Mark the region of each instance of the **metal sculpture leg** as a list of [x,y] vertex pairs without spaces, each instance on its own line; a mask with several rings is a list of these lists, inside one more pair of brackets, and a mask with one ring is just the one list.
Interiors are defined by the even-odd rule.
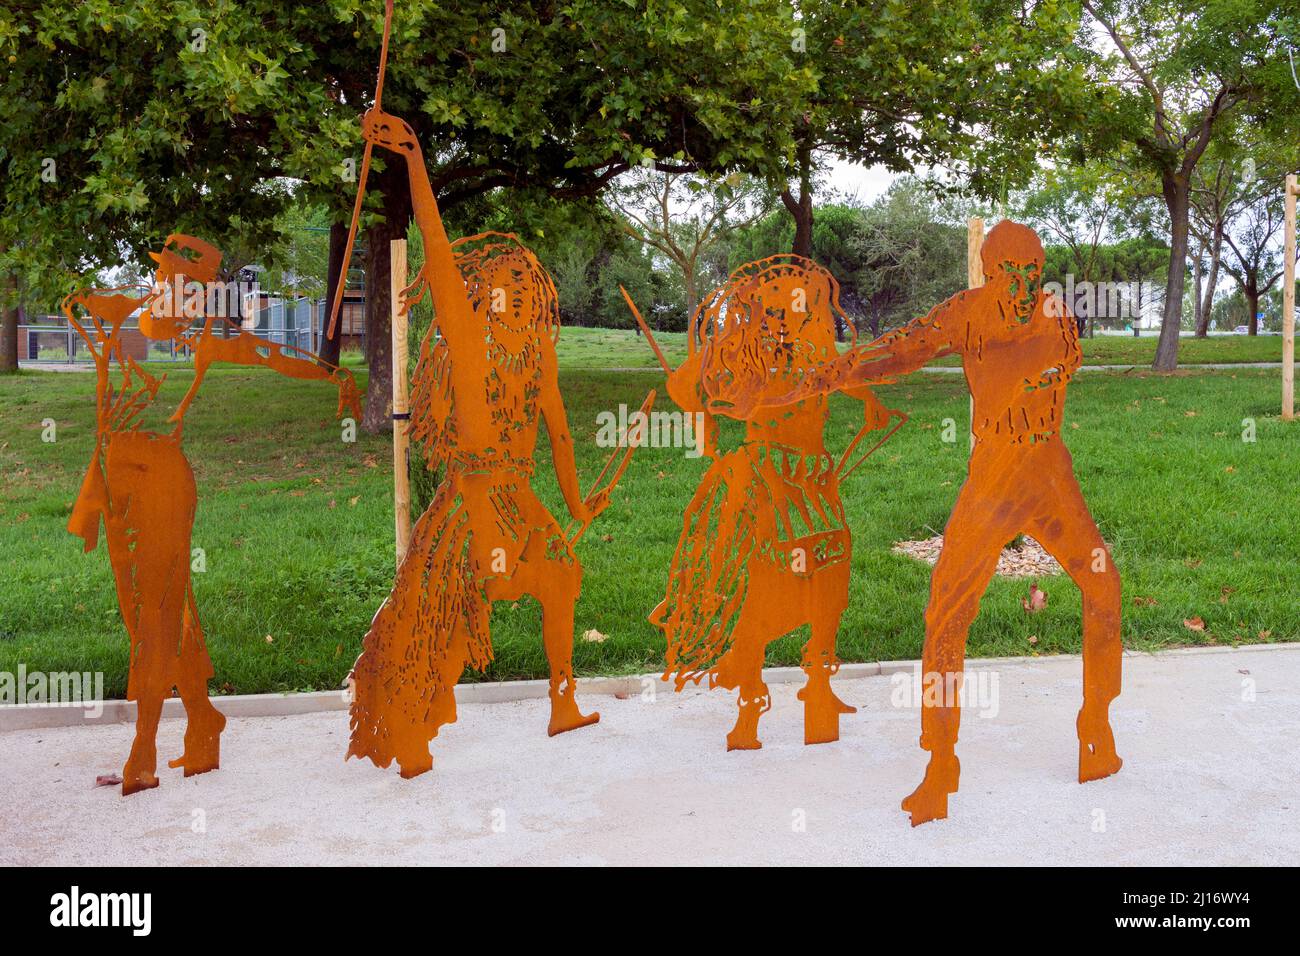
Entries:
[[1061,460],[1055,469],[1056,478],[1050,493],[1053,511],[1050,517],[1035,521],[1029,531],[1059,563],[1081,591],[1082,599],[1083,704],[1076,723],[1079,742],[1079,783],[1100,779],[1119,771],[1123,760],[1117,755],[1108,713],[1110,703],[1121,693],[1122,647],[1121,633],[1121,580],[1074,476],[1068,452],[1063,445],[1054,445],[1051,452]]
[[559,561],[549,562],[546,576],[553,580],[557,577],[570,577],[575,580],[554,590],[540,589],[539,600],[542,605],[543,640],[550,671],[549,694],[551,712],[547,735],[552,736],[596,723],[601,719],[598,711],[584,716],[576,704],[572,661],[576,596],[579,588],[581,572],[576,563],[567,565]]
[[831,586],[818,589],[828,593],[814,596],[810,638],[803,651],[801,665],[807,676],[807,681],[797,696],[804,704],[805,744],[834,742],[839,739],[839,719],[841,715],[857,713],[857,709],[842,701],[832,690],[829,679],[838,671],[839,663],[835,652],[837,635],[847,596],[849,562],[845,561],[842,565],[823,571],[820,578]]
[[[922,658],[922,732],[919,745],[931,754],[922,784],[902,802],[902,808],[910,814],[913,825],[947,816],[947,797],[958,790],[960,767],[955,751],[960,721],[960,691],[968,630],[978,613],[980,600],[995,572],[1001,546],[1015,533],[986,528],[987,513],[964,488],[945,530],[944,545],[931,577],[930,597],[925,612],[925,640]],[[971,524],[985,528],[981,533],[970,533]]]
[[[182,756],[168,762],[170,769],[183,768],[186,777],[218,769],[220,757],[220,736],[226,725],[226,718],[212,703],[208,695],[207,679],[193,676],[187,673],[178,678],[176,686],[186,711],[187,723]],[[188,594],[183,625],[183,647],[203,646],[203,638],[193,594],[191,589]]]

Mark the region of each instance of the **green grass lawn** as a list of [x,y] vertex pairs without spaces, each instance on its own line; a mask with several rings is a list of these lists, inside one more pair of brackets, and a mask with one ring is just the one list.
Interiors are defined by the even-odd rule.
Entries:
[[[560,364],[572,368],[601,369],[628,368],[658,368],[657,360],[644,338],[635,331],[570,327],[563,330],[559,344]],[[1201,339],[1185,337],[1180,341],[1179,360],[1181,364],[1219,363],[1279,362],[1281,358],[1281,335],[1257,336],[1218,336]],[[1156,336],[1149,334],[1138,339],[1129,335],[1100,336],[1081,341],[1085,364],[1120,364],[1149,365],[1155,357]],[[675,366],[687,354],[685,333],[654,333],[669,362]],[[940,365],[960,365],[959,358],[951,357],[932,363]]]
[[[1274,369],[1233,372],[1088,374],[1072,384],[1065,431],[1083,487],[1124,578],[1124,639],[1131,648],[1300,639],[1300,614],[1294,588],[1300,425],[1284,426],[1277,417],[1280,378]],[[331,387],[283,380],[263,370],[214,370],[187,420],[186,443],[201,494],[193,544],[206,552],[207,571],[195,575],[195,590],[217,673],[213,690],[241,693],[336,688],[354,660],[371,617],[391,585],[393,565],[390,438],[362,435],[354,445],[341,442]],[[93,381],[82,374],[28,373],[0,380],[0,670],[104,671],[106,692],[121,696],[126,685],[127,641],[118,612],[105,545],[89,556],[63,528],[93,442]],[[886,401],[909,412],[912,420],[846,483],[844,490],[855,541],[851,603],[840,630],[840,653],[846,661],[919,657],[929,567],[889,552],[891,543],[941,530],[964,474],[966,444],[941,441],[942,421],[953,417],[964,437],[967,401],[960,377],[920,374],[880,390]],[[593,628],[609,636],[604,643],[576,641],[577,668],[585,675],[654,671],[662,665],[662,637],[644,618],[661,598],[683,511],[707,463],[676,450],[640,449],[610,506],[578,546],[586,577],[577,615],[577,634]],[[995,581],[969,637],[972,656],[1070,652],[1079,650],[1079,596],[1067,579],[1040,580],[1049,597],[1046,611],[1030,616],[1020,607],[1028,581]],[[594,479],[608,452],[595,446],[596,414],[624,402],[633,408],[662,377],[652,373],[566,370],[561,375],[584,488]],[[527,600],[494,611],[495,679],[545,676],[538,606]],[[855,429],[852,402],[835,399],[827,444],[841,449]],[[538,448],[538,492],[558,510],[560,501],[545,441]],[[769,664],[797,664],[800,636],[772,645]],[[174,400],[189,381],[189,370],[175,368],[162,397]],[[40,422],[49,417],[58,422],[58,441],[42,443]],[[1246,417],[1258,424],[1255,443],[1241,440]],[[1183,625],[1193,617],[1205,621],[1204,632]]]

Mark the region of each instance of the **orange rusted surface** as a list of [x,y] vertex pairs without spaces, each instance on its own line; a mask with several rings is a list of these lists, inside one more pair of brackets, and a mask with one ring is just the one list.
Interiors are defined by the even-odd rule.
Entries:
[[[857,437],[837,460],[823,444],[829,400],[819,392],[792,404],[772,403],[836,355],[835,318],[839,314],[838,285],[828,271],[804,258],[783,254],[743,266],[704,299],[692,318],[689,358],[668,377],[668,391],[680,407],[703,421],[704,451],[714,459],[687,508],[664,599],[650,617],[668,639],[665,676],[679,689],[700,681],[738,691],[738,719],[727,737],[728,749],[759,749],[758,721],[771,705],[762,672],[766,645],[799,627],[811,626],[801,663],[808,679],[798,696],[804,703],[805,743],[837,741],[840,714],[855,712],[832,692],[830,678],[837,671],[836,636],[848,599],[851,541],[839,488],[855,450],[863,436],[905,416],[882,405],[866,385],[846,385],[842,391],[863,404],[863,425]],[[744,421],[744,437],[732,451],[718,452],[718,413]]]
[[1071,458],[1060,434],[1066,386],[1081,362],[1076,325],[1062,301],[1044,295],[1040,287],[1044,256],[1040,240],[1030,228],[1006,220],[990,231],[982,250],[984,286],[957,294],[924,316],[817,369],[784,399],[799,400],[847,385],[874,382],[915,370],[941,355],[960,354],[974,409],[974,443],[967,476],[945,529],[942,552],[933,571],[925,617],[924,678],[946,692],[923,695],[921,746],[932,754],[922,784],[902,803],[914,825],[947,816],[947,796],[958,791],[959,765],[955,752],[960,716],[959,689],[967,635],[1003,547],[1019,533],[1031,534],[1056,558],[1082,592],[1083,636],[1083,704],[1077,720],[1080,783],[1101,778],[1120,770],[1107,710],[1121,690],[1120,578],[1074,475]]
[[[192,530],[197,502],[193,473],[181,447],[184,417],[213,361],[263,365],[294,378],[330,380],[339,386],[339,414],[348,406],[359,417],[358,394],[350,372],[320,363],[310,354],[290,355],[284,348],[242,331],[225,338],[217,336],[214,317],[201,314],[204,296],[163,295],[194,282],[205,284],[216,279],[222,253],[203,241],[180,234],[169,236],[162,253],[150,254],[158,264],[155,291],[139,298],[117,290],[82,290],[65,298],[63,312],[87,345],[95,363],[97,388],[96,445],[67,529],[83,539],[87,553],[96,548],[102,519],[122,615],[131,642],[127,699],[137,702],[136,736],[122,775],[124,796],[157,785],[155,736],[164,700],[176,689],[184,703],[188,720],[182,756],[168,763],[190,775],[218,769],[219,739],[226,720],[208,699],[207,682],[214,672],[204,639],[190,578]],[[189,347],[194,354],[195,378],[176,411],[155,432],[144,427],[166,376],[155,376],[132,359],[124,346],[123,325],[140,308],[139,329],[148,339]]]
[[[543,640],[550,667],[551,735],[595,723],[599,714],[582,715],[576,702],[572,663],[574,613],[583,571],[572,546],[592,519],[604,509],[632,448],[617,450],[611,460],[622,459],[605,485],[585,496],[580,492],[573,445],[557,380],[558,305],[553,281],[537,260],[514,236],[489,233],[449,243],[415,134],[402,120],[374,108],[362,119],[366,141],[390,150],[406,160],[416,220],[427,258],[404,297],[403,309],[430,294],[436,315],[421,349],[412,388],[410,435],[423,448],[429,468],[444,471],[431,505],[417,521],[391,593],[376,614],[352,673],[351,739],[348,756],[366,757],[382,768],[396,760],[404,778],[420,774],[433,765],[428,745],[442,725],[456,720],[454,687],[466,666],[482,669],[492,660],[489,622],[491,603],[533,596],[542,606]],[[539,426],[544,419],[560,491],[577,528],[566,534],[530,486]]]

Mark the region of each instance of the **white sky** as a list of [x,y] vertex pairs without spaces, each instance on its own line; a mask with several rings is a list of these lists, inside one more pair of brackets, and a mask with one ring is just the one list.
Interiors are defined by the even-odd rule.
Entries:
[[859,164],[848,163],[833,157],[830,162],[829,184],[847,199],[856,200],[864,204],[868,203],[884,193],[898,175],[889,171],[882,166],[865,167]]

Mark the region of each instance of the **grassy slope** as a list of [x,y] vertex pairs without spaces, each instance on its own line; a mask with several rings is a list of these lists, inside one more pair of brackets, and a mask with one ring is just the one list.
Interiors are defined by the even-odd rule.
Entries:
[[[381,435],[345,445],[332,418],[334,392],[317,384],[289,382],[258,370],[214,371],[187,422],[186,442],[201,494],[193,545],[205,548],[208,568],[194,584],[218,674],[214,685],[232,693],[336,687],[358,652],[361,636],[392,582],[391,443]],[[1295,567],[1296,532],[1279,514],[1294,510],[1294,475],[1300,470],[1300,435],[1277,420],[1277,372],[1245,369],[1236,372],[1091,374],[1072,385],[1066,433],[1079,477],[1124,576],[1125,641],[1135,648],[1191,643],[1300,639],[1300,614],[1283,568]],[[63,527],[92,443],[92,381],[84,375],[39,373],[0,380],[0,669],[103,670],[109,694],[123,693],[126,673],[125,641],[104,546],[87,556]],[[966,399],[959,377],[915,375],[881,391],[885,400],[910,412],[912,421],[851,478],[844,489],[855,539],[853,596],[841,630],[840,649],[846,661],[918,657],[929,568],[888,552],[891,542],[941,529],[964,474],[965,447],[940,441],[943,418],[965,421]],[[662,662],[662,640],[644,617],[660,599],[682,512],[706,463],[670,449],[640,449],[610,507],[579,545],[587,574],[576,626],[609,634],[606,643],[577,642],[577,667],[584,674],[655,670]],[[1079,649],[1078,593],[1064,579],[1042,582],[1050,597],[1047,610],[1030,618],[1019,606],[1027,582],[995,581],[971,634],[972,655],[1069,652]],[[597,474],[607,452],[595,446],[596,414],[624,402],[634,408],[660,375],[568,370],[561,377],[585,487]],[[495,609],[493,679],[544,675],[537,606],[526,601]],[[853,404],[837,398],[827,444],[841,449],[854,431]],[[539,443],[537,487],[545,500],[560,507],[546,443]],[[797,663],[799,640],[788,637],[771,648],[772,664]],[[60,423],[57,443],[41,443],[39,422],[48,416]],[[165,387],[173,400],[188,382],[189,372],[177,368]],[[1240,440],[1245,417],[1258,422],[1258,442]],[[1203,617],[1206,633],[1188,631],[1183,620]]]
[[[641,336],[630,330],[575,328],[563,330],[559,347],[562,365],[572,368],[606,369],[613,368],[658,368],[657,362],[649,346]],[[1278,362],[1281,358],[1281,336],[1219,336],[1203,339],[1183,338],[1180,344],[1180,362],[1185,365],[1207,363]],[[1154,357],[1156,337],[1150,335],[1140,338],[1129,336],[1103,336],[1081,340],[1085,363],[1149,365]],[[656,333],[656,339],[670,362],[675,365],[686,355],[686,338],[684,333]],[[956,357],[941,360],[933,364],[959,365]]]

